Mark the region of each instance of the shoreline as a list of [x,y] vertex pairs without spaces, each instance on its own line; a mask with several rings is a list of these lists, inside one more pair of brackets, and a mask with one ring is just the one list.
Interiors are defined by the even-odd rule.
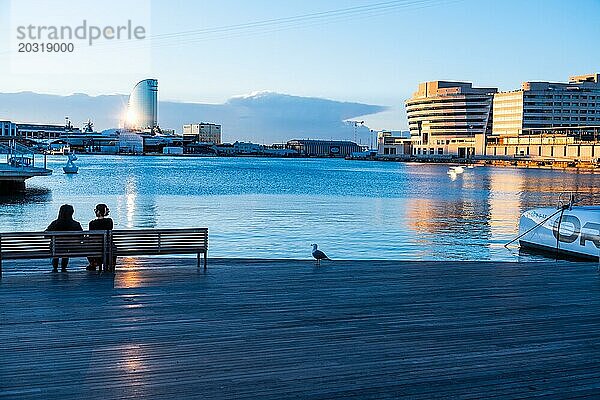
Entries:
[[480,266],[500,266],[509,268],[521,266],[541,266],[551,263],[561,263],[565,265],[580,266],[597,266],[599,262],[581,259],[556,258],[537,254],[541,258],[524,260],[495,260],[491,259],[471,260],[462,260],[450,259],[446,260],[374,259],[370,260],[364,259],[355,260],[347,259],[337,259],[317,265],[313,259],[283,258],[246,258],[224,257],[208,258],[208,270],[198,269],[195,262],[195,256],[188,257],[183,255],[122,257],[118,260],[115,272],[86,271],[87,259],[80,257],[72,257],[66,272],[52,273],[50,260],[43,259],[3,260],[3,273],[0,282],[4,282],[8,279],[27,276],[31,277],[50,276],[63,277],[73,275],[79,276],[83,274],[92,275],[117,275],[133,271],[155,271],[158,265],[165,265],[166,270],[173,268],[183,268],[189,271],[200,271],[204,273],[210,273],[211,269],[262,267],[268,268],[287,267],[296,267],[322,269],[349,267],[363,267],[368,268],[374,265],[385,268],[429,266],[441,266],[449,264],[458,263],[465,267]]
[[[126,153],[113,154],[93,153],[80,153],[80,155],[109,156],[140,157],[160,157],[183,158],[245,158],[278,159],[341,159],[349,161],[399,162],[401,163],[422,164],[461,165],[469,164],[481,166],[493,167],[535,169],[569,171],[600,172],[600,164],[570,160],[550,160],[521,158],[508,158],[504,157],[494,158],[447,158],[403,157],[376,156],[371,158],[355,157],[300,156],[278,156],[254,154],[222,155],[180,154],[145,153],[134,154]],[[63,156],[58,154],[53,154],[56,156]]]
[[546,161],[526,159],[458,159],[442,159],[444,160],[411,158],[404,159],[398,158],[380,158],[366,161],[400,162],[418,164],[464,165],[472,165],[490,167],[515,168],[522,169],[536,169],[549,170],[572,171],[600,172],[600,165],[586,162],[566,161]]

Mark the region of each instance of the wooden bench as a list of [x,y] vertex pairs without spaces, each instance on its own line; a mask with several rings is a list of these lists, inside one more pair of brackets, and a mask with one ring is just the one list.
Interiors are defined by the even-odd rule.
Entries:
[[208,237],[208,228],[193,228],[191,229],[157,229],[135,230],[91,231],[47,232],[22,232],[0,233],[0,278],[2,273],[2,260],[31,259],[43,259],[69,257],[100,257],[109,271],[114,271],[113,258],[127,256],[182,254],[196,254],[198,268],[200,264],[200,255],[203,255],[205,269],[207,265]]

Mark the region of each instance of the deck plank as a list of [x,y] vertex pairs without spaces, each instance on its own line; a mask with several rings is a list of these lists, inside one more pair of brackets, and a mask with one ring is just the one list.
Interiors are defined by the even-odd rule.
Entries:
[[317,266],[303,261],[214,260],[207,271],[195,268],[195,258],[125,259],[116,275],[88,273],[74,262],[69,273],[51,274],[38,263],[6,263],[0,288],[0,398],[46,399],[167,398],[335,398],[451,398],[586,397],[600,393],[600,277],[596,264],[556,262],[520,264],[514,263],[438,262],[338,261]]

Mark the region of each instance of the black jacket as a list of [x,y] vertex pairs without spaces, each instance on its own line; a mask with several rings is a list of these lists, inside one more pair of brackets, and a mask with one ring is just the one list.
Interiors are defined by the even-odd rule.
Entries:
[[82,227],[80,223],[72,219],[56,219],[47,227],[46,231],[83,231]]
[[104,218],[100,219],[95,219],[89,222],[89,230],[112,230],[113,228],[113,220],[110,218]]

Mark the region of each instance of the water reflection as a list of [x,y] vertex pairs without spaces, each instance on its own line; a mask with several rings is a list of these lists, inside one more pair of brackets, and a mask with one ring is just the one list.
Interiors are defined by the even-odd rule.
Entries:
[[127,224],[126,223],[126,228],[134,228],[134,220],[136,209],[136,204],[137,190],[135,177],[130,176],[127,180],[125,187],[125,202],[126,212],[125,212]]
[[141,193],[141,189],[139,186],[137,177],[133,176],[129,176],[126,181],[125,186],[125,194],[117,199],[117,211],[120,215],[124,216],[125,224],[124,228],[128,229],[137,228],[155,228],[157,225],[156,221],[159,215],[159,210],[156,203],[156,195]]
[[127,384],[122,387],[123,392],[120,397],[129,397],[142,398],[147,397],[147,376],[146,369],[148,368],[145,364],[144,360],[151,358],[149,354],[145,351],[143,346],[132,343],[122,344],[115,349],[118,354],[118,362],[115,366],[119,371],[123,381]]
[[0,192],[0,206],[5,205],[17,205],[43,203],[50,202],[52,199],[52,192],[49,188],[37,187],[27,187],[24,191],[12,193],[9,194]]

